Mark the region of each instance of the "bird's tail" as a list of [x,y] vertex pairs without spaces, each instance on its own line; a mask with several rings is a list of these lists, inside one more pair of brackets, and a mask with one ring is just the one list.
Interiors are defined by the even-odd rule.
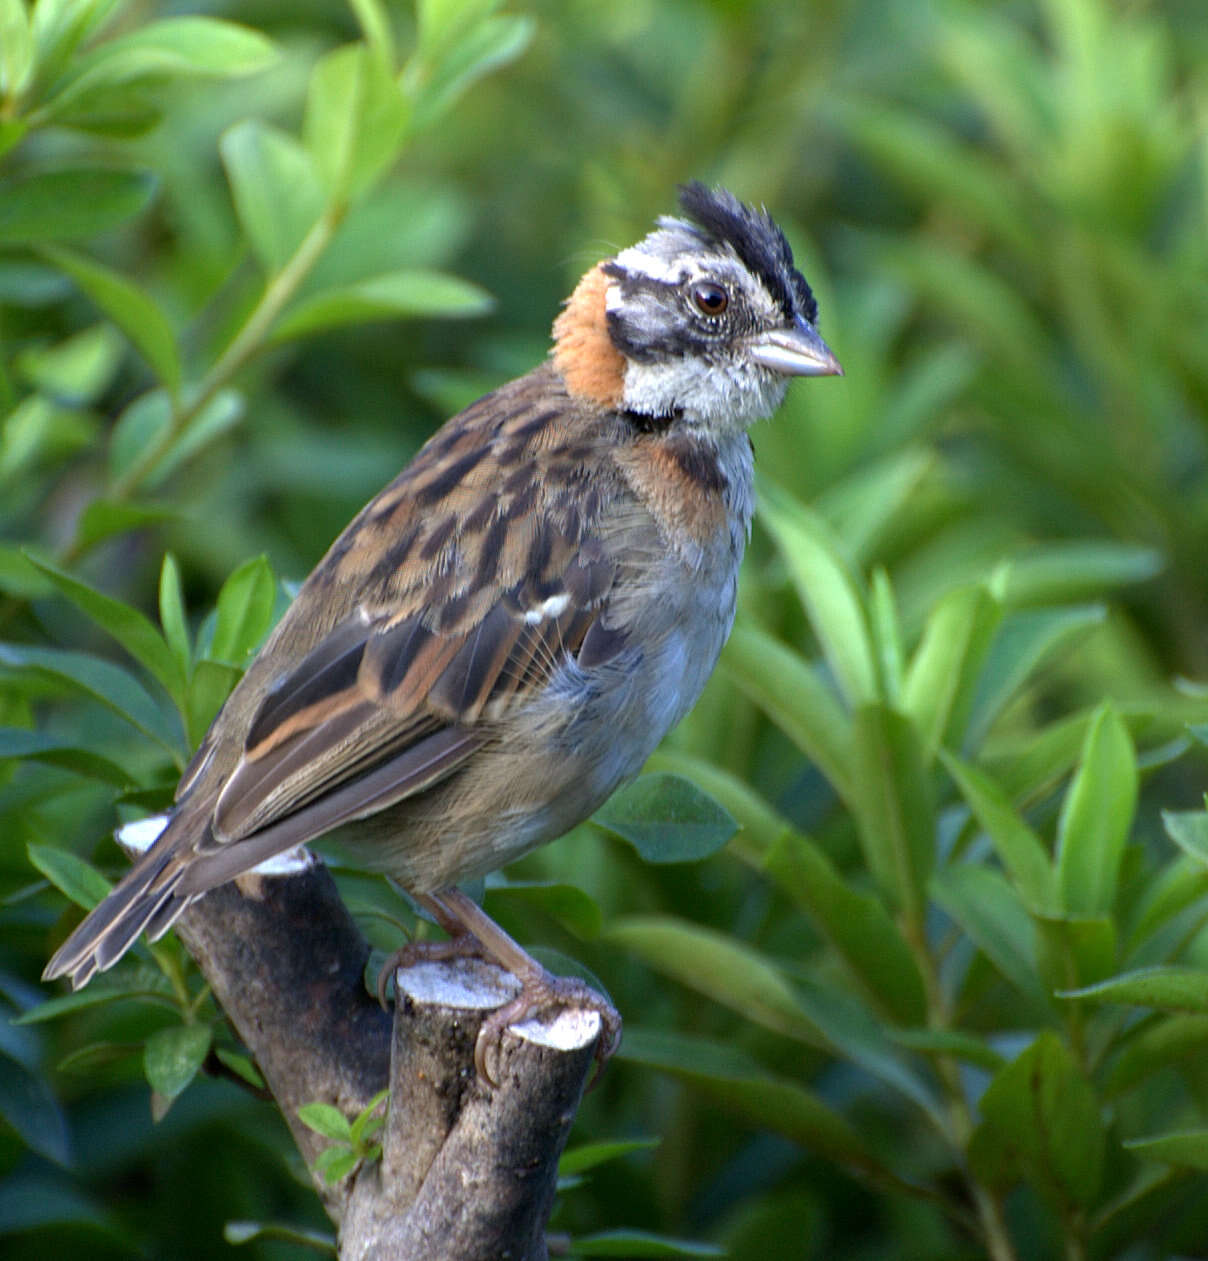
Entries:
[[112,892],[92,910],[51,958],[43,973],[44,981],[69,975],[73,989],[80,989],[97,973],[117,963],[144,930],[152,942],[162,936],[199,893],[183,893],[177,890],[187,866],[180,859],[182,849],[188,849],[188,840],[176,834],[170,817],[156,841]]

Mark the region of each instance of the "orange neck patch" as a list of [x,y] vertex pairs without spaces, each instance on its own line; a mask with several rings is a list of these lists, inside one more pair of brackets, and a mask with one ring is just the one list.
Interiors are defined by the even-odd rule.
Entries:
[[624,389],[625,358],[612,342],[607,329],[605,296],[609,281],[599,264],[584,275],[553,325],[554,344],[553,357],[570,393],[605,408],[616,408],[621,405]]

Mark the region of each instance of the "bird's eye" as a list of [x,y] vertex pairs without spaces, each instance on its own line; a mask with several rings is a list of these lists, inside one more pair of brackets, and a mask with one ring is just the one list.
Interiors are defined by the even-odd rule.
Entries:
[[718,316],[726,310],[729,302],[728,292],[720,285],[713,282],[702,282],[695,285],[691,292],[692,299],[697,308],[707,316]]

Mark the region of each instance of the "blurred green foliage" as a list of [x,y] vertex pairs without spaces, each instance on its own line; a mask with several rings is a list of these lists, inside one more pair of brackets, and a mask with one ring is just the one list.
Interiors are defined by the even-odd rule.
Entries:
[[[540,360],[556,305],[588,264],[641,236],[687,177],[718,181],[771,208],[791,238],[847,377],[795,386],[779,417],[755,433],[762,497],[734,636],[707,694],[636,787],[587,825],[490,882],[487,906],[526,941],[557,945],[601,976],[627,1019],[625,1048],[581,1113],[555,1225],[585,1255],[706,1254],[706,1240],[737,1258],[1166,1257],[1203,1248],[1208,1147],[1208,816],[1202,810],[1208,716],[1208,26],[1197,3],[1113,0],[614,0],[452,0],[158,5],[110,0],[0,0],[0,1004],[0,1226],[6,1255],[210,1257],[239,1242],[248,1256],[285,1257],[328,1229],[271,1106],[232,1083],[256,1078],[176,944],[161,941],[74,998],[48,998],[36,976],[70,919],[121,872],[113,824],[165,802],[185,757],[285,598],[346,521],[456,406]],[[403,909],[381,883],[341,872],[344,892],[377,945],[393,947]]]

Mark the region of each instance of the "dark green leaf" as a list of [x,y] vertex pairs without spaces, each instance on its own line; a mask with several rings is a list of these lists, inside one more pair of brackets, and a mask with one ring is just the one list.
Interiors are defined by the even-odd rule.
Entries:
[[666,916],[627,916],[613,922],[604,932],[603,939],[640,955],[648,965],[740,1013],[749,1020],[813,1045],[824,1045],[825,1040],[802,1008],[793,986],[775,965],[752,948],[712,930]]
[[645,775],[612,796],[593,818],[596,823],[626,840],[648,861],[661,863],[695,861],[716,853],[734,834],[738,827],[729,812],[690,782],[676,775],[657,773]]
[[834,694],[813,667],[791,649],[763,631],[747,626],[736,627],[720,659],[725,672],[819,768],[849,806],[853,803],[852,773],[853,737],[851,721],[843,711]]
[[585,1236],[577,1236],[571,1245],[573,1255],[587,1257],[644,1258],[685,1257],[723,1257],[727,1255],[726,1250],[715,1245],[683,1240],[632,1229],[614,1229]]
[[30,244],[92,237],[135,216],[147,207],[155,191],[154,179],[145,173],[106,169],[61,169],[0,181],[0,244]]
[[560,1159],[558,1167],[560,1177],[581,1174],[599,1165],[622,1157],[636,1151],[651,1151],[657,1149],[661,1141],[658,1137],[645,1139],[600,1141],[580,1145],[567,1149]]
[[922,913],[925,885],[934,863],[935,841],[934,811],[929,778],[917,729],[907,718],[882,704],[866,704],[856,710],[854,726],[854,810],[859,825],[860,841],[870,871],[890,905],[914,917]]
[[913,1052],[960,1060],[968,1064],[994,1072],[1001,1068],[1005,1062],[1004,1057],[980,1038],[954,1030],[906,1029],[889,1031],[889,1037],[896,1043]]
[[208,1055],[212,1039],[210,1025],[194,1024],[173,1026],[154,1032],[147,1040],[144,1052],[144,1072],[151,1089],[169,1100],[179,1095],[192,1080]]
[[492,902],[512,903],[526,910],[534,906],[548,915],[581,940],[591,940],[599,935],[604,920],[599,905],[582,889],[569,884],[509,881],[505,884],[489,886],[488,894]]
[[124,501],[99,499],[91,501],[81,515],[76,527],[75,545],[78,549],[85,550],[115,535],[126,533],[169,520],[179,515],[177,509],[167,504],[131,503]]
[[1116,965],[1117,953],[1117,936],[1114,922],[1109,916],[1036,914],[1034,918],[1038,932],[1037,947],[1038,968],[1047,988],[1054,992],[1097,982],[1111,973]]
[[65,1165],[71,1161],[71,1142],[66,1118],[46,1079],[20,1063],[0,1053],[0,1118],[14,1130],[26,1148],[49,1160]]
[[80,653],[0,643],[0,670],[31,671],[93,698],[103,704],[177,757],[180,752],[180,737],[173,725],[138,682],[126,671],[108,662]]
[[185,679],[178,661],[157,629],[141,612],[88,586],[73,576],[32,556],[31,560],[59,590],[97,625],[109,634],[158,680],[180,709],[184,707]]
[[1061,1040],[1047,1031],[1011,1063],[1001,1069],[982,1096],[980,1110],[984,1118],[970,1155],[976,1171],[983,1161],[1002,1169],[1004,1163],[1016,1166],[1041,1194],[1088,1207],[1097,1199],[1101,1185],[1105,1147],[1105,1136],[1095,1094]]
[[41,732],[20,728],[0,727],[0,759],[19,759],[36,761],[70,770],[91,779],[123,789],[131,787],[138,781],[121,766],[88,748],[67,743]]
[[787,894],[813,917],[819,929],[843,959],[864,992],[898,1024],[922,1024],[925,1018],[925,993],[915,959],[880,900],[849,885],[817,846],[796,832],[785,832],[768,851],[765,869]]
[[1107,1082],[1107,1090],[1114,1095],[1122,1094],[1167,1068],[1178,1070],[1182,1067],[1203,1063],[1208,1055],[1208,1013],[1177,1013],[1147,1024],[1131,1034],[1112,1066]]
[[1200,1172],[1208,1172],[1208,1129],[1198,1129],[1171,1133],[1124,1141],[1124,1148],[1141,1158]]
[[1060,993],[1061,998],[1130,1004],[1182,1012],[1208,1013],[1208,971],[1189,967],[1165,966],[1131,971],[1086,987]]

